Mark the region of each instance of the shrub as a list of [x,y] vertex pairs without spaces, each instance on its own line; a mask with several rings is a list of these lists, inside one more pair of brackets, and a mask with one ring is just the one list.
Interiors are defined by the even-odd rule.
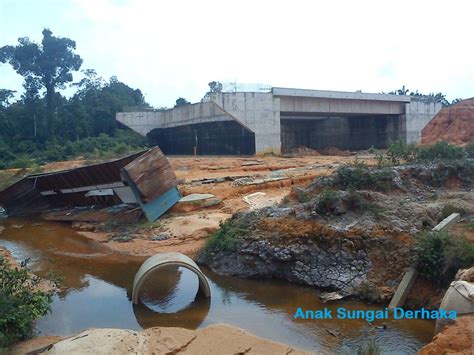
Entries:
[[296,197],[299,203],[306,203],[310,201],[311,200],[311,196],[309,192],[308,192],[303,189],[301,189],[299,188],[294,190],[295,192]]
[[6,351],[9,346],[16,342],[30,338],[33,333],[33,325],[35,320],[43,316],[50,310],[50,306],[52,299],[52,293],[45,292],[38,290],[39,278],[31,275],[24,266],[13,269],[8,264],[3,258],[0,258],[0,352]]
[[441,218],[444,219],[449,216],[453,213],[459,213],[461,216],[465,214],[466,212],[467,211],[463,208],[455,206],[450,204],[445,204],[447,205],[444,205],[442,210],[442,214]]
[[392,164],[400,164],[401,161],[410,162],[416,160],[416,143],[407,144],[401,140],[394,140],[389,146],[387,151],[387,155]]
[[343,166],[337,169],[335,182],[341,187],[347,189],[363,189],[380,190],[385,191],[390,189],[390,185],[392,178],[392,171],[385,169],[373,169],[368,167],[364,164],[360,164],[356,166]]
[[474,232],[474,219],[470,221],[469,221],[467,225],[467,229],[473,232]]
[[344,198],[344,203],[345,201],[346,207],[350,210],[359,210],[367,206],[367,201],[356,191],[351,190]]
[[462,147],[455,146],[445,141],[441,141],[431,146],[417,148],[417,156],[418,160],[447,160],[460,159],[466,156],[465,151]]
[[220,224],[220,229],[214,233],[212,235],[207,242],[204,249],[207,251],[233,251],[237,249],[239,242],[238,240],[240,236],[242,236],[247,233],[247,229],[244,225],[231,220]]
[[317,204],[317,208],[318,212],[326,214],[333,212],[339,202],[340,202],[341,198],[339,193],[335,191],[331,190],[324,190],[319,196]]
[[10,163],[10,167],[12,168],[25,169],[33,165],[34,165],[34,163],[29,157],[25,156],[19,156],[19,157],[14,160],[14,161]]
[[421,234],[417,239],[413,248],[414,254],[413,258],[417,269],[423,277],[442,285],[450,282],[459,268],[471,266],[474,262],[474,246],[463,237],[451,235],[443,231],[437,232],[432,231]]
[[113,153],[121,155],[125,153],[126,153],[132,149],[125,144],[121,143],[117,145],[113,148]]
[[465,147],[466,154],[471,158],[474,158],[474,140],[471,140]]

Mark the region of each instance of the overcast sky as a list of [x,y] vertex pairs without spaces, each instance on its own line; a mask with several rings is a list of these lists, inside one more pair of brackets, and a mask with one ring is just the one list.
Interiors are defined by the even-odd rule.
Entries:
[[[193,102],[199,101],[207,90],[207,82],[214,80],[225,82],[263,83],[275,86],[350,91],[377,92],[394,90],[403,86],[426,93],[442,91],[449,99],[474,97],[473,1],[375,1],[257,0],[221,1],[95,0],[0,0],[0,45],[16,44],[17,38],[26,36],[40,42],[42,28],[50,28],[55,36],[68,37],[76,41],[78,54],[84,59],[83,69],[92,68],[105,78],[115,75],[131,87],[141,89],[149,103],[155,106],[171,106],[180,95]],[[0,64],[0,88],[21,90],[22,79],[6,64]]]

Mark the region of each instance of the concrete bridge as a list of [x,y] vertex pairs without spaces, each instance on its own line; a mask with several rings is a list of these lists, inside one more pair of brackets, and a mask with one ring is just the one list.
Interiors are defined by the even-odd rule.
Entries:
[[275,87],[269,92],[242,92],[214,94],[209,101],[187,105],[164,111],[126,112],[117,114],[117,120],[143,135],[149,135],[161,148],[167,154],[242,154],[246,155],[287,152],[298,146],[304,146],[314,149],[333,147],[352,150],[365,149],[371,147],[384,148],[393,140],[400,139],[409,143],[420,141],[422,129],[441,108],[441,104],[421,99],[400,95],[280,88]]

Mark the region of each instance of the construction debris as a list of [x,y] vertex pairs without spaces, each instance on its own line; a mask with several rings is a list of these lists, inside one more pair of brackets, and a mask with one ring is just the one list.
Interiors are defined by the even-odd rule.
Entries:
[[246,160],[248,161],[243,161],[241,164],[241,166],[250,166],[261,165],[265,164],[264,161],[260,160]]
[[177,188],[178,182],[173,170],[168,161],[159,148],[155,148],[133,154],[117,160],[56,172],[29,175],[4,190],[0,192],[0,204],[9,216],[25,216],[39,214],[56,209],[55,215],[60,214],[63,220],[74,219],[77,212],[83,216],[80,220],[98,220],[84,218],[84,210],[80,211],[74,210],[78,208],[99,209],[112,206],[127,204],[132,209],[139,205],[149,221],[154,221],[175,204],[181,197]]
[[320,298],[323,303],[325,303],[331,301],[339,300],[343,298],[344,298],[344,296],[337,292],[324,292],[320,294]]
[[181,198],[178,202],[173,209],[174,212],[188,212],[208,207],[215,206],[219,205],[223,200],[219,198],[212,194],[208,194],[194,193]]
[[266,193],[260,192],[256,192],[249,195],[243,197],[243,201],[250,205],[250,206],[252,210],[271,206],[278,204],[282,199],[284,197],[280,196],[268,197]]

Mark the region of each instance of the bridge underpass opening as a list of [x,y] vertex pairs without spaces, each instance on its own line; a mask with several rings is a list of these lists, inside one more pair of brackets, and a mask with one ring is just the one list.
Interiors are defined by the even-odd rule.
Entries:
[[153,144],[158,145],[165,154],[170,155],[255,155],[255,133],[235,121],[218,121],[216,122],[200,123],[167,128],[161,128],[155,129],[148,133],[149,138]]
[[381,148],[385,148],[389,145],[391,141],[398,139],[404,139],[404,116],[399,115],[367,116],[340,116],[336,117],[310,116],[297,116],[281,113],[281,130],[282,152],[289,152],[296,147],[303,146],[312,149],[321,149],[334,147],[345,150],[358,150],[369,149],[370,147]]

